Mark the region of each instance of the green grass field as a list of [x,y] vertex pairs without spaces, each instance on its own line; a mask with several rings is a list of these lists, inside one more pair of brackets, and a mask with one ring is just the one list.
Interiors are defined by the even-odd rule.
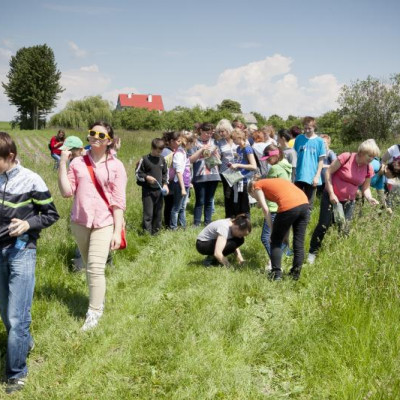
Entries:
[[[348,399],[400,399],[400,337],[397,332],[400,319],[400,274],[399,269],[400,249],[398,245],[400,218],[397,209],[394,216],[379,215],[378,210],[365,206],[362,216],[355,219],[350,237],[343,240],[333,228],[326,237],[323,249],[314,266],[305,266],[299,283],[286,280],[279,283],[267,281],[264,271],[267,256],[260,242],[262,215],[260,209],[252,208],[253,231],[242,248],[247,265],[230,269],[216,267],[206,268],[201,265],[202,257],[195,251],[195,239],[200,229],[190,227],[185,231],[163,232],[157,237],[144,236],[141,230],[141,195],[134,176],[134,166],[140,156],[147,153],[154,133],[138,132],[118,132],[122,138],[122,148],[119,154],[128,171],[128,249],[115,253],[115,268],[107,268],[107,298],[105,314],[96,330],[86,333],[80,332],[89,300],[84,274],[71,273],[70,263],[75,246],[68,229],[71,201],[61,198],[47,144],[54,132],[49,130],[37,132],[12,131],[1,122],[0,129],[8,131],[16,139],[22,163],[40,174],[51,190],[61,217],[58,223],[43,232],[38,248],[37,279],[33,310],[32,330],[37,344],[29,359],[29,379],[23,392],[13,395],[15,399],[315,399]],[[215,219],[223,217],[223,200],[220,190],[217,195]],[[0,331],[1,366],[3,370],[6,334],[2,325]],[[308,230],[307,243],[318,216],[316,207]],[[188,209],[188,222],[192,222],[193,196]],[[84,132],[74,132],[84,139]],[[286,269],[291,259],[285,258]],[[1,391],[0,398],[7,398]]]

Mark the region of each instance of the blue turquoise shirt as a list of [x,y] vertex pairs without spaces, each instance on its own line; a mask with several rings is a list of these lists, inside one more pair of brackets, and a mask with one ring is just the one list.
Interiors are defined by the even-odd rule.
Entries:
[[385,175],[384,174],[380,175],[378,173],[381,167],[381,164],[379,160],[375,158],[370,164],[372,167],[374,171],[374,175],[371,179],[370,186],[376,189],[377,190],[383,190],[387,181],[387,179]]
[[[303,134],[297,136],[295,141],[294,148],[297,152],[296,181],[299,181],[307,183],[311,185],[312,183],[318,168],[318,164],[320,157],[326,156],[325,145],[324,140],[318,136],[310,139]],[[322,184],[321,178],[320,176],[318,185]]]

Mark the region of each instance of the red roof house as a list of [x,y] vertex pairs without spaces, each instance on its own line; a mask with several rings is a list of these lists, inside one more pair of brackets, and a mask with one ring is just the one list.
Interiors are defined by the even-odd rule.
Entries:
[[127,94],[119,94],[118,99],[116,110],[120,110],[127,107],[141,108],[145,108],[151,110],[164,111],[164,107],[161,95],[143,94],[138,94],[131,93]]

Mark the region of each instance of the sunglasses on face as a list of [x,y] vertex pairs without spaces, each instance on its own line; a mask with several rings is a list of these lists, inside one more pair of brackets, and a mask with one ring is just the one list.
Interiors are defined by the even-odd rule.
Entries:
[[102,140],[107,139],[111,140],[110,136],[107,133],[94,131],[93,130],[89,130],[89,136],[94,138]]

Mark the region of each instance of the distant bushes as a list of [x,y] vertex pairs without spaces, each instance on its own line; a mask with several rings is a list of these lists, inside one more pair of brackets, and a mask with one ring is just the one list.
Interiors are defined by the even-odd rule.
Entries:
[[85,97],[83,100],[69,101],[64,109],[60,112],[54,115],[49,121],[49,125],[53,127],[60,127],[77,129],[82,128],[87,128],[92,123],[98,120],[112,121],[112,104],[104,99],[100,96],[94,96],[92,97]]
[[210,108],[204,109],[198,106],[193,108],[177,107],[170,111],[161,112],[138,108],[128,108],[121,110],[113,110],[112,104],[98,96],[87,97],[82,100],[72,101],[68,102],[67,106],[59,113],[54,115],[49,121],[49,125],[53,127],[61,127],[73,129],[85,128],[96,120],[103,119],[111,122],[114,128],[118,128],[130,130],[171,130],[192,129],[195,122],[201,122],[208,121],[216,124],[222,118],[233,120],[234,118],[231,112],[227,110],[217,110]]

